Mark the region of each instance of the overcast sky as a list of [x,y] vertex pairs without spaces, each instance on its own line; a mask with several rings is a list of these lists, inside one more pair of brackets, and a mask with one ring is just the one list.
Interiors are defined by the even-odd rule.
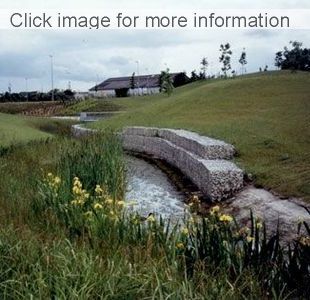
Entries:
[[[210,30],[165,30],[156,30],[152,31],[140,30],[125,31],[121,30],[42,31],[25,30],[21,31],[5,30],[0,30],[1,45],[0,50],[0,92],[6,91],[10,82],[14,93],[26,89],[26,77],[28,85],[28,90],[47,90],[51,88],[50,71],[50,54],[54,55],[55,88],[67,88],[69,80],[73,89],[83,91],[87,90],[97,82],[109,77],[131,75],[137,68],[135,61],[139,60],[140,73],[157,73],[169,66],[171,71],[190,71],[195,69],[199,72],[201,57],[206,56],[210,64],[209,73],[217,73],[221,67],[218,61],[219,53],[219,44],[227,42],[231,43],[233,54],[233,68],[239,72],[238,60],[244,46],[246,49],[248,62],[247,71],[252,72],[266,65],[273,69],[274,53],[288,44],[290,40],[298,40],[304,42],[304,46],[310,47],[310,30],[280,30],[276,31],[260,30],[253,31],[229,30],[214,31]],[[108,1],[100,0],[79,1],[47,0],[43,1],[29,0],[1,0],[0,9],[41,9],[57,9],[66,8],[98,10],[98,14],[104,14],[104,9],[111,8],[124,10],[128,8],[133,9],[166,8],[171,10],[175,8],[197,10],[201,9],[230,8],[241,8],[245,9],[256,8],[310,8],[310,0],[277,0],[271,1],[252,0],[250,4],[248,0],[219,0],[215,1],[195,0],[188,1],[178,0],[160,0],[113,0]]]

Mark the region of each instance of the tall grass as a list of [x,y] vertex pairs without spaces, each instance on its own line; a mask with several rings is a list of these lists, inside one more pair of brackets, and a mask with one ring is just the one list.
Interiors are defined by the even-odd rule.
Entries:
[[64,143],[61,145],[59,150],[60,154],[56,164],[56,172],[58,176],[62,177],[65,182],[64,189],[69,191],[72,184],[72,179],[77,176],[81,179],[86,189],[92,188],[99,184],[107,187],[109,194],[115,198],[122,199],[124,196],[126,183],[125,182],[125,166],[121,144],[117,136],[111,132],[106,132],[91,136],[90,136],[78,141],[72,141],[68,144]]
[[[252,227],[241,227],[229,216],[223,214],[215,206],[207,217],[203,218],[194,213],[180,225],[170,225],[168,221],[152,215],[145,219],[127,209],[130,204],[123,201],[126,184],[124,159],[118,138],[112,133],[105,133],[99,136],[90,137],[79,141],[66,139],[30,144],[25,148],[17,147],[1,157],[0,173],[2,180],[0,187],[0,203],[3,213],[0,232],[0,299],[36,298],[45,299],[170,299],[241,299],[304,297],[309,296],[310,264],[310,233],[308,224],[300,222],[299,235],[289,249],[280,244],[279,234],[268,237],[263,223],[252,217]],[[194,198],[192,208],[199,209],[199,201]]]

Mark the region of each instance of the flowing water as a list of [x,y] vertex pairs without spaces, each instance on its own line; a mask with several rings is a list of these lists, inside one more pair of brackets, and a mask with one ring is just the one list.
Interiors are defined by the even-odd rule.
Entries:
[[132,208],[142,216],[147,216],[150,212],[156,215],[160,215],[165,219],[171,218],[175,220],[183,218],[186,207],[184,203],[185,195],[179,192],[163,172],[151,164],[143,160],[130,156],[126,156],[127,164],[127,176],[128,186],[126,196],[126,201],[135,201],[136,205]]
[[[155,166],[143,160],[128,155],[127,160],[128,173],[127,171],[128,190],[126,196],[126,200],[138,203],[132,208],[142,216],[147,216],[150,212],[158,216],[160,215],[165,219],[170,219],[174,222],[179,221],[181,224],[187,206],[184,204],[185,196],[176,189],[174,185],[162,171]],[[310,222],[310,216],[297,199],[282,199],[263,189],[258,189],[252,186],[246,186],[243,190],[238,193],[232,198],[219,204],[222,212],[234,215],[241,224],[249,224],[250,209],[252,210],[255,216],[259,217],[265,221],[267,226],[268,232],[272,232],[276,230],[278,222],[280,222],[280,232],[284,240],[292,240],[295,236],[298,220],[301,218],[307,222]]]

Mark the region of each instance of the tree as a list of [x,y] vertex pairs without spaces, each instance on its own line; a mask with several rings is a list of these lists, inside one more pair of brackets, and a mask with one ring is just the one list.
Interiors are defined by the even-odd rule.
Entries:
[[277,51],[279,52],[276,52],[275,62],[275,66],[279,68],[281,68],[283,61],[283,52],[281,51]]
[[206,57],[203,57],[201,62],[200,64],[202,65],[201,70],[202,71],[201,74],[200,78],[202,79],[206,79],[206,74],[207,68],[209,64]]
[[220,47],[221,57],[220,55],[219,60],[222,64],[223,62],[223,66],[221,69],[223,72],[225,77],[227,77],[227,73],[231,68],[231,58],[232,52],[230,48],[230,44],[228,43],[224,44],[226,45],[221,44]]
[[239,62],[241,65],[241,72],[243,76],[244,73],[246,63],[247,65],[246,54],[245,49],[244,47],[240,57]]
[[169,71],[168,67],[165,71],[161,71],[160,80],[160,91],[168,94],[169,97],[172,93],[174,88],[171,76],[169,72]]
[[206,77],[203,71],[202,70],[199,74],[199,80],[205,80],[206,78]]
[[310,71],[310,48],[304,48],[302,47],[302,43],[297,41],[290,41],[291,48],[289,49],[288,47],[284,47],[284,51],[278,51],[276,54],[275,61],[275,65],[283,70],[289,69],[293,71],[301,70],[304,71]]
[[174,76],[173,82],[173,86],[176,88],[177,87],[182,86],[188,83],[189,82],[189,78],[187,76],[185,70],[184,72],[178,73],[178,74]]
[[133,89],[134,90],[136,86],[135,77],[135,72],[133,72],[131,77],[130,80],[130,89]]
[[191,76],[190,80],[191,82],[195,82],[195,81],[199,80],[199,76],[197,75],[196,70],[194,70],[191,72]]

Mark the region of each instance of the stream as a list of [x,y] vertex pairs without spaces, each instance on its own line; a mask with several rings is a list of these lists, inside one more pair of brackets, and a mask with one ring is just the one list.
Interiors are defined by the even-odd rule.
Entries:
[[127,180],[128,184],[127,186],[126,201],[133,201],[137,204],[133,206],[133,210],[137,212],[142,216],[146,216],[150,213],[157,215],[161,215],[163,219],[182,219],[186,206],[184,203],[185,197],[183,193],[179,192],[173,184],[161,170],[149,163],[141,159],[131,156],[126,156],[127,168]]
[[[187,205],[184,204],[185,196],[182,192],[178,191],[175,185],[161,169],[150,163],[142,159],[127,155],[126,157],[127,171],[127,188],[125,200],[129,202],[135,202],[131,209],[140,215],[146,217],[151,213],[164,219],[169,219],[173,222],[181,222],[187,210]],[[249,225],[250,210],[253,212],[254,216],[264,220],[267,226],[267,233],[276,232],[278,222],[280,233],[284,241],[288,241],[293,240],[296,236],[296,231],[299,220],[310,223],[310,215],[306,209],[310,210],[309,204],[301,199],[291,197],[285,198],[264,189],[256,188],[252,185],[245,185],[244,188],[230,199],[219,203],[222,212],[228,214],[233,215],[240,224],[251,226]]]

